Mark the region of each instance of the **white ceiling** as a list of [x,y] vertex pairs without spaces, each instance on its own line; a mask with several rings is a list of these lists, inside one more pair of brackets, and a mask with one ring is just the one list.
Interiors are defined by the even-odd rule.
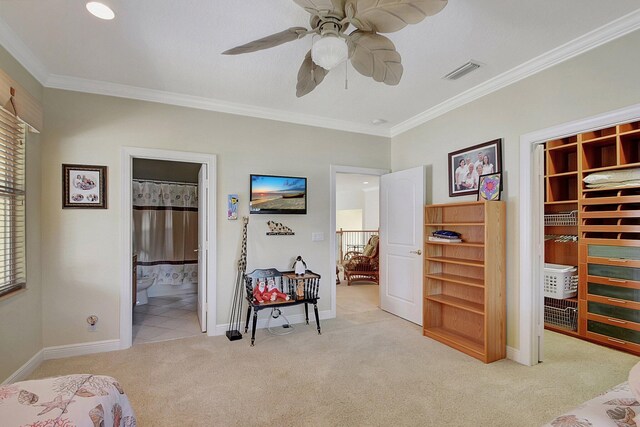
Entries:
[[336,173],[336,192],[368,191],[379,188],[379,176],[342,173]]
[[[83,0],[0,0],[0,42],[46,86],[136,98],[389,136],[425,121],[430,117],[609,40],[640,27],[640,2],[636,0],[539,0],[517,1],[491,0],[451,0],[442,13],[388,35],[402,56],[404,75],[398,87],[387,86],[360,75],[349,65],[348,70],[348,90],[345,90],[345,66],[334,69],[314,92],[302,98],[295,98],[295,88],[298,69],[311,44],[310,37],[267,50],[239,56],[223,56],[222,51],[292,26],[308,26],[309,14],[290,0],[105,0],[117,12],[115,21],[101,21],[86,13]],[[484,67],[457,81],[443,81],[441,77],[470,59],[478,60]],[[374,127],[370,121],[379,117],[388,122]]]

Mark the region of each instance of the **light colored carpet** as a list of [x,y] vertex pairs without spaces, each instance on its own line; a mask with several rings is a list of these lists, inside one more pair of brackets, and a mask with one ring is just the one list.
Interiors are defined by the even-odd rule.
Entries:
[[546,333],[547,362],[529,368],[506,360],[487,365],[423,336],[419,327],[377,309],[377,285],[347,286],[339,285],[338,290],[338,318],[322,322],[322,335],[318,337],[314,325],[297,325],[293,334],[274,337],[264,330],[257,331],[256,347],[250,348],[248,337],[232,343],[224,337],[198,337],[140,345],[127,350],[44,362],[31,378],[74,373],[106,374],[118,378],[131,400],[141,426],[224,426],[228,425],[331,426],[385,425],[408,426],[538,426],[576,405],[625,380],[629,370],[639,358],[553,333]]

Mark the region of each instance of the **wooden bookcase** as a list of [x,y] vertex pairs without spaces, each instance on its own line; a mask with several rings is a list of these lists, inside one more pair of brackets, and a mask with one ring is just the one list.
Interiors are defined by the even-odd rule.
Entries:
[[579,283],[578,292],[578,326],[575,332],[560,330],[566,333],[640,355],[640,186],[617,188],[588,188],[582,180],[592,173],[634,168],[640,168],[640,120],[619,125],[582,133],[569,138],[547,142],[545,161],[546,192],[545,214],[578,209],[578,220],[575,228],[555,228],[545,227],[545,234],[568,234],[572,229],[579,237],[577,246],[564,243],[552,244],[545,242],[545,262],[578,266]]
[[[506,358],[506,290],[505,249],[506,211],[505,202],[489,202],[481,201],[425,206],[425,225],[424,232],[425,244],[423,334],[457,349],[486,363]],[[428,240],[434,231],[444,229],[461,233],[462,243],[433,242]]]

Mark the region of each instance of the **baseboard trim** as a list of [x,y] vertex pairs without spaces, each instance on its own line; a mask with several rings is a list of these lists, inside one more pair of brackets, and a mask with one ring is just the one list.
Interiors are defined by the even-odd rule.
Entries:
[[507,359],[512,360],[518,363],[529,366],[527,362],[521,359],[521,354],[520,350],[512,347],[507,346]]
[[85,355],[97,353],[121,350],[119,338],[114,340],[108,340],[57,346],[44,348],[43,351],[44,360],[57,359],[61,358]]
[[[302,313],[293,315],[289,315],[285,313],[290,324],[300,324],[305,323],[305,315]],[[216,336],[225,335],[229,325],[228,323],[224,324],[217,324],[213,333],[209,336]],[[257,325],[257,329],[263,329],[267,327],[268,317],[259,315]],[[326,310],[322,311],[319,311],[319,316],[321,320],[330,319],[336,317],[332,315],[331,310]],[[309,315],[309,321],[310,325],[316,322],[310,306]],[[241,327],[242,330],[240,332],[244,333],[244,324],[245,318],[242,318]]]
[[44,354],[43,350],[40,350],[23,365],[11,375],[6,379],[0,385],[8,384],[24,380],[26,378],[41,364],[44,359]]

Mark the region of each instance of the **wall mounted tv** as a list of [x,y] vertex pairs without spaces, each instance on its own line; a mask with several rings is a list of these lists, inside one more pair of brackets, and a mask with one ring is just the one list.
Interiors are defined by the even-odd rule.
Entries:
[[307,178],[299,177],[279,176],[250,174],[250,214],[307,214]]

